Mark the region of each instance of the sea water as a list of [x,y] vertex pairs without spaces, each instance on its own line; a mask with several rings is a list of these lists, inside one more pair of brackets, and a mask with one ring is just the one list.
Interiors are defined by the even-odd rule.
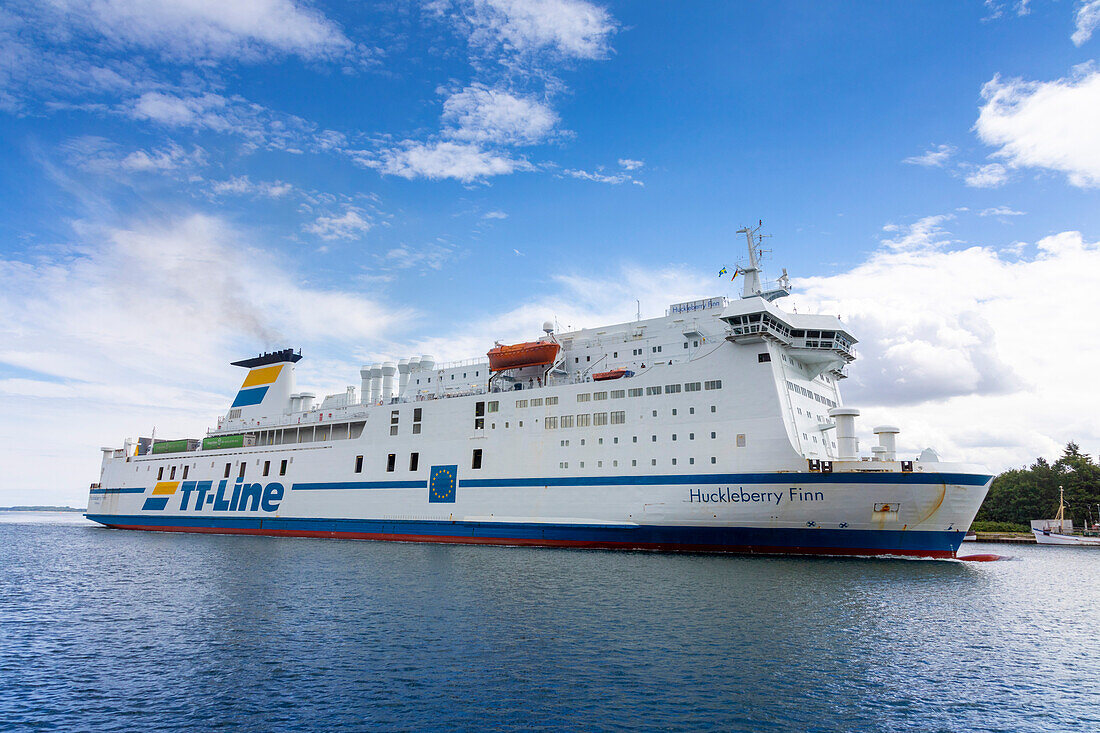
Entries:
[[1012,559],[990,563],[872,559],[779,558],[196,535],[109,530],[72,515],[0,515],[0,730],[432,730],[437,729],[538,730],[965,731],[1100,730],[1100,549],[967,544],[961,553],[998,552]]

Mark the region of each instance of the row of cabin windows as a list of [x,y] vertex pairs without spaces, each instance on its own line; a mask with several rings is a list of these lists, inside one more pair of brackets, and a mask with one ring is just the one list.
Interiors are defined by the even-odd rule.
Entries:
[[[431,377],[425,378],[425,383],[429,384],[433,381]],[[462,376],[463,380],[464,379],[468,378],[468,373],[463,371]],[[450,377],[452,381],[455,379],[455,373],[451,373]],[[479,370],[474,373],[476,378],[480,376],[480,372]],[[421,378],[417,378],[416,383],[417,385],[421,384]]]
[[362,434],[365,425],[364,421],[324,424],[267,430],[263,430],[255,432],[257,446],[279,445],[345,439],[358,439]]
[[[473,449],[471,469],[480,469],[482,465],[482,449]],[[408,471],[415,472],[419,469],[419,452],[412,452],[409,457]],[[396,469],[397,455],[393,453],[387,454],[386,465],[386,472],[394,472]],[[354,463],[354,473],[362,473],[364,462],[364,455],[356,455]]]
[[[559,463],[559,469],[568,469],[570,465],[569,461],[563,461]],[[619,466],[619,460],[611,460],[611,467],[615,468]],[[688,465],[695,465],[695,457],[688,457]],[[597,460],[597,468],[604,468],[604,460]],[[635,468],[638,464],[638,459],[631,459],[631,466]],[[650,459],[650,466],[657,466],[658,462],[657,459]],[[671,458],[671,465],[678,465],[678,458]],[[583,469],[585,466],[585,461],[578,461],[578,467]],[[716,457],[710,457],[710,464],[716,464]]]
[[786,382],[788,389],[808,398],[813,399],[819,403],[831,407],[837,407],[837,403],[810,390],[795,384],[788,380]]
[[[639,397],[643,395],[676,394],[681,392],[696,392],[704,389],[709,390],[722,389],[722,380],[711,380],[704,382],[692,382],[680,384],[661,385],[644,388],[632,388],[628,390],[623,389],[588,393],[578,393],[576,397],[577,402],[584,402],[611,399],[620,399],[628,396],[633,397]],[[515,400],[515,408],[520,409],[543,406],[544,401],[540,398]],[[558,397],[545,398],[545,405],[551,405],[558,404]],[[495,401],[489,405],[497,405]],[[490,412],[496,411],[494,407]]]
[[[271,460],[265,460],[263,464],[262,475],[266,477],[270,475],[271,465]],[[224,464],[223,478],[228,479],[231,473],[233,464],[231,461]],[[239,461],[238,478],[244,478],[246,469],[246,461]],[[288,460],[284,459],[280,463],[279,475],[282,476],[286,474],[288,464]],[[187,480],[189,472],[189,465],[184,465],[182,468],[181,480]],[[176,476],[176,466],[171,466],[169,472],[168,480],[175,480]],[[164,479],[165,466],[160,466],[158,470],[157,480],[159,481]]]
[[[416,435],[421,434],[422,428],[423,408],[418,407],[413,409],[413,413],[412,434]],[[399,426],[400,410],[392,410],[390,420],[390,436],[396,436],[399,432]]]

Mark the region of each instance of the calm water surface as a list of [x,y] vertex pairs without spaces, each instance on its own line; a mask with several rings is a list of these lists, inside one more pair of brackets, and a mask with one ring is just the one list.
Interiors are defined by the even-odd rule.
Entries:
[[568,729],[938,731],[1100,730],[1100,550],[968,544],[963,553],[998,552],[1014,559],[984,564],[933,561],[786,559],[164,534],[101,529],[73,515],[0,515],[0,730],[309,729]]

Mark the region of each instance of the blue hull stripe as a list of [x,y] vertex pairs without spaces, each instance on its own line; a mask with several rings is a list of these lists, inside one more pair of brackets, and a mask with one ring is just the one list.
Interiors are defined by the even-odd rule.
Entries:
[[405,481],[384,481],[350,482],[299,483],[291,485],[293,490],[350,490],[373,489],[427,489],[427,480],[407,480]]
[[170,497],[165,496],[163,497],[150,497],[146,499],[142,507],[142,511],[151,510],[164,510]]
[[962,485],[985,486],[993,477],[978,474],[930,473],[808,473],[794,472],[782,473],[767,473],[622,476],[556,477],[491,479],[460,479],[460,486],[484,488],[501,487],[632,485],[734,484],[793,484],[797,485],[818,484],[936,484],[945,483]]
[[145,492],[146,488],[144,487],[135,487],[133,488],[100,488],[90,489],[88,493],[92,494],[140,494]]
[[191,530],[246,530],[256,532],[300,532],[378,536],[468,539],[619,544],[626,546],[653,546],[688,549],[696,548],[719,549],[726,547],[743,551],[778,552],[816,552],[865,550],[882,553],[954,554],[958,549],[965,533],[961,531],[925,531],[724,527],[466,522],[313,518],[261,518],[190,516],[86,514],[87,518],[105,525]]

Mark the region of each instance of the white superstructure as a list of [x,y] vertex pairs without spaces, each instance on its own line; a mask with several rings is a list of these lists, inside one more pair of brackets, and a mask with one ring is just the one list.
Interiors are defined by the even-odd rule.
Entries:
[[879,445],[861,454],[855,434],[859,411],[842,405],[840,384],[855,355],[856,340],[836,316],[785,313],[775,302],[790,292],[786,273],[770,288],[760,278],[758,230],[744,230],[749,246],[741,299],[714,297],[671,305],[664,316],[556,334],[547,322],[544,336],[527,344],[494,347],[489,358],[438,364],[431,355],[409,356],[361,367],[361,385],[319,401],[295,385],[294,368],[301,356],[288,350],[235,363],[250,370],[230,408],[201,446],[131,444],[104,451],[102,477],[90,494],[89,517],[110,526],[151,529],[500,543],[804,553],[953,556],[984,496],[991,478],[979,467],[897,458],[895,426],[874,427]]

